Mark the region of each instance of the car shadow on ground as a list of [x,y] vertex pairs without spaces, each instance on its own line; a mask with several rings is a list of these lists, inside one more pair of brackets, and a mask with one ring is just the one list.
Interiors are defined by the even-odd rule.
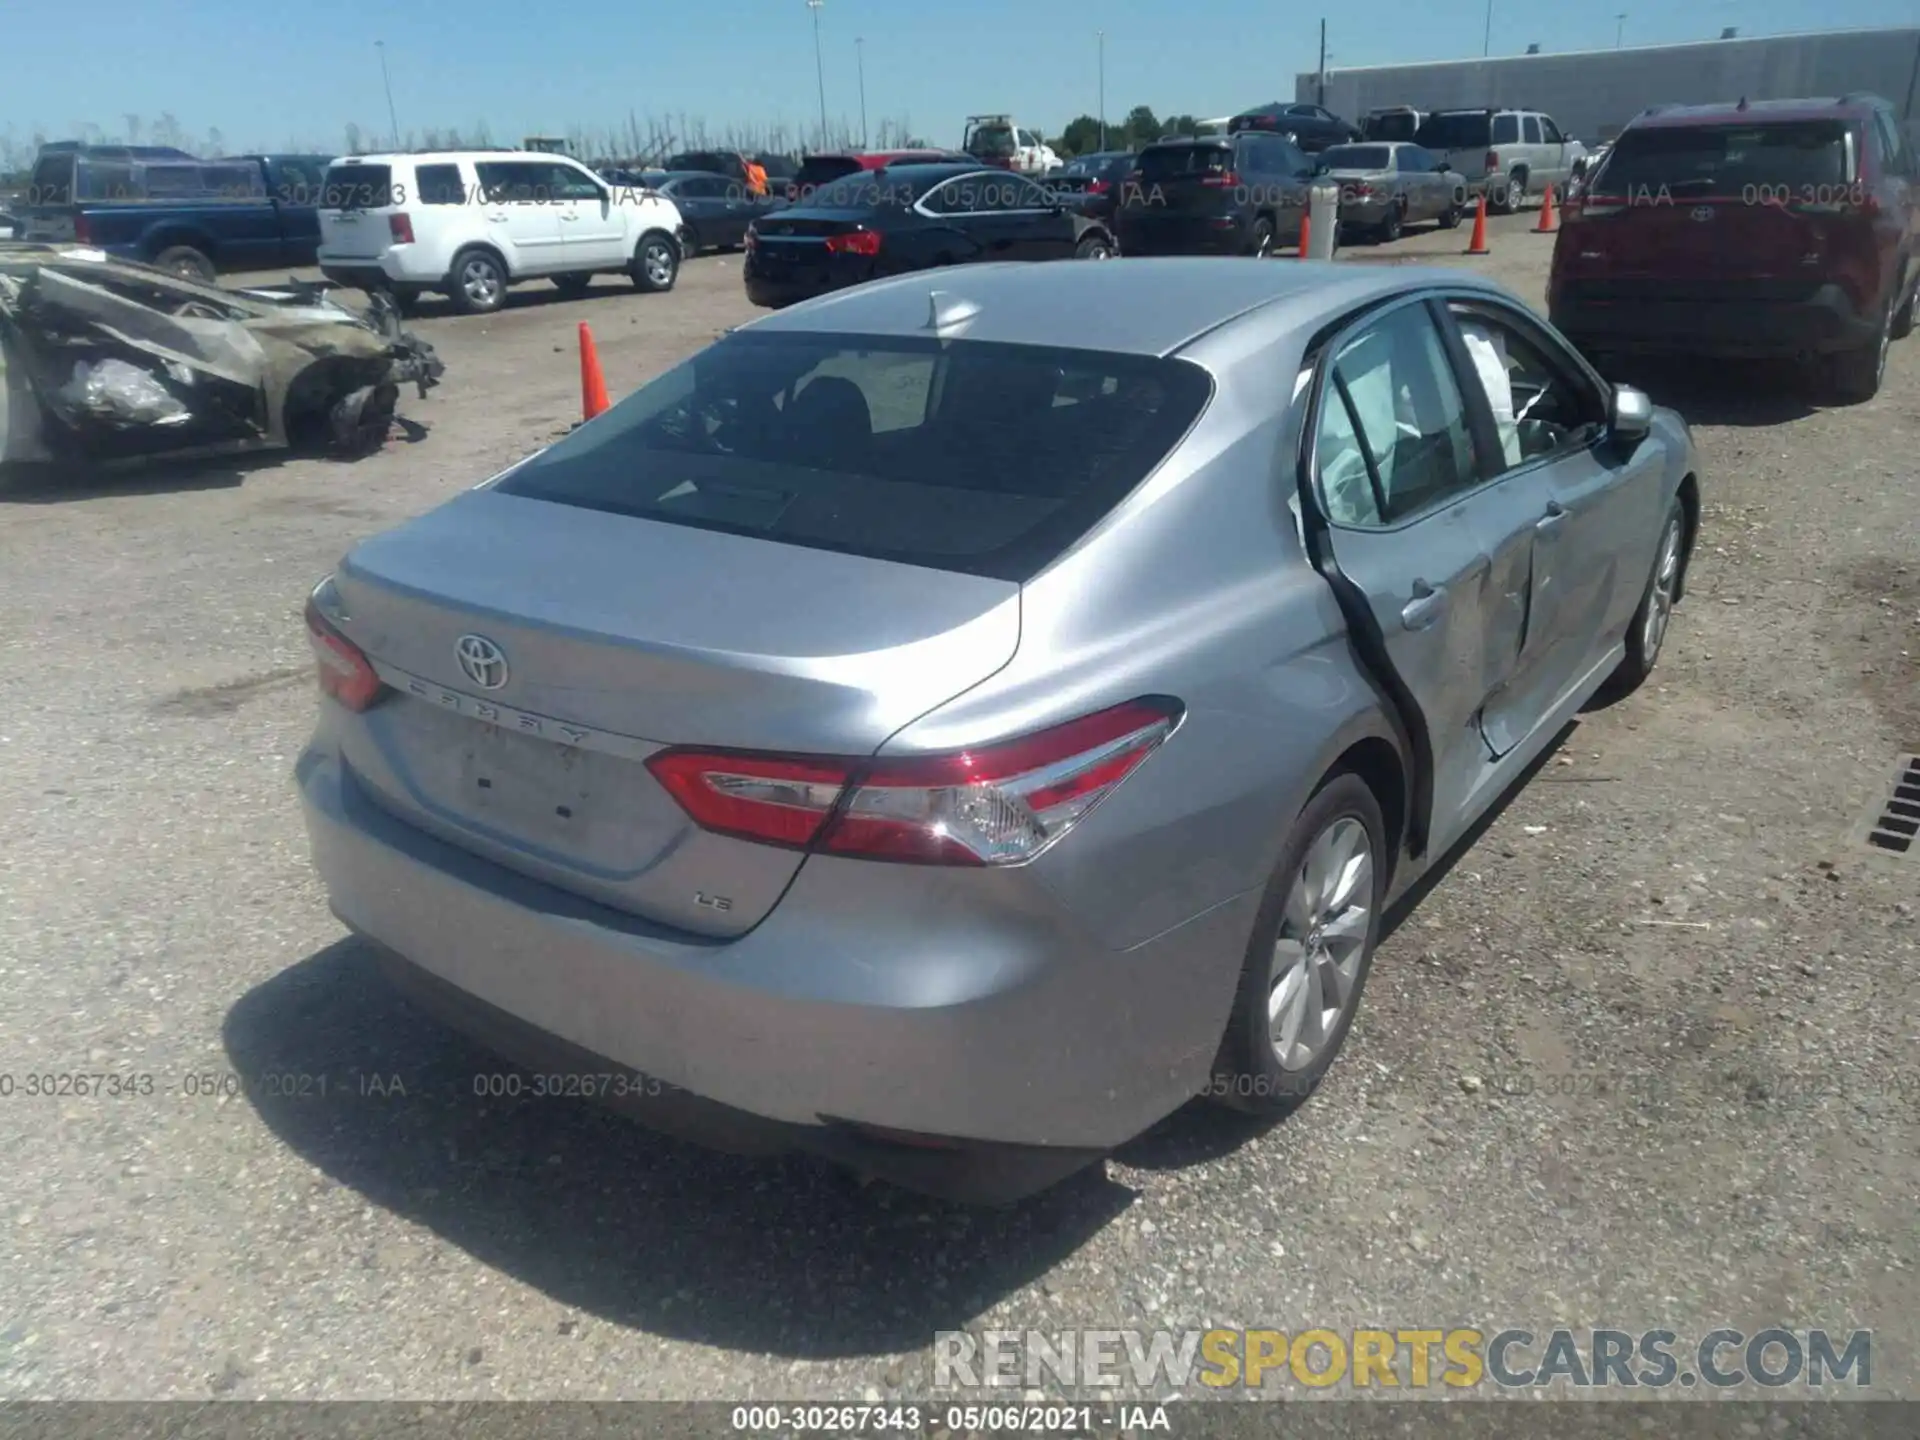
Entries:
[[0,475],[0,504],[55,504],[90,499],[160,493],[181,493],[238,487],[256,471],[276,469],[293,456],[287,450],[268,450],[228,456],[189,458],[155,457],[109,469],[93,469],[63,464],[34,462]]
[[1133,1195],[1095,1166],[1037,1197],[1000,1209],[972,1209],[923,1199],[804,1158],[752,1159],[719,1154],[663,1137],[587,1101],[481,1097],[486,1077],[519,1072],[408,1004],[386,984],[363,944],[347,938],[297,963],[241,998],[222,1027],[226,1049],[261,1118],[293,1151],[332,1179],[566,1306],[620,1325],[703,1344],[807,1358],[905,1353],[924,1349],[935,1330],[959,1328],[1006,1295],[1035,1282],[1128,1206]]
[[457,319],[483,322],[493,316],[521,310],[539,310],[558,305],[578,304],[591,306],[617,298],[644,295],[629,279],[618,275],[600,275],[585,292],[564,291],[546,281],[530,280],[509,289],[499,310],[469,316],[458,310],[448,298],[435,294],[423,294],[410,303],[406,317],[407,323],[428,320]]
[[1807,417],[1818,410],[1815,382],[1804,367],[1788,360],[1703,360],[1660,357],[1619,357],[1600,365],[1604,379],[1644,389],[1657,404],[1677,410],[1692,426],[1767,427]]
[[[1220,1159],[1278,1129],[1303,1106],[1314,1102],[1311,1093],[1293,1102],[1283,1114],[1262,1116],[1248,1115],[1198,1097],[1115,1153],[1115,1159],[1144,1170],[1175,1170]],[[1564,726],[1538,756],[1438,862],[1428,869],[1383,915],[1378,945],[1384,945],[1410,917],[1523,791],[1537,779],[1579,726],[1577,721]],[[1331,1075],[1347,1060],[1343,1057],[1335,1062]],[[1551,783],[1556,777],[1548,777],[1538,783]]]

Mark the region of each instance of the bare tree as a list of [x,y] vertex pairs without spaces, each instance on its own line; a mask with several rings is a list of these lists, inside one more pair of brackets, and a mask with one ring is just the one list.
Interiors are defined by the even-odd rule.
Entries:
[[125,128],[125,137],[128,144],[133,145],[140,145],[143,126],[142,117],[135,113],[126,113],[122,115]]
[[206,143],[207,153],[214,158],[218,158],[226,154],[223,134],[217,126],[209,129]]

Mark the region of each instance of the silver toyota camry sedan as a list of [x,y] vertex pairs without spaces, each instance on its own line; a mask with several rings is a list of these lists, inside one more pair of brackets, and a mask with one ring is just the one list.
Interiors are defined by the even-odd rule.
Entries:
[[1044,1188],[1201,1094],[1269,1114],[1297,1105],[1334,1063],[1365,984],[1384,909],[1442,857],[1599,689],[1629,690],[1656,664],[1700,523],[1700,483],[1686,425],[1633,389],[1609,386],[1549,327],[1501,288],[1459,271],[1167,258],[1098,266],[980,265],[868,284],[741,327],[565,438],[432,512],[358,546],[314,592],[306,614],[322,692],[317,730],[297,769],[315,860],[336,912],[414,998],[563,1089],[622,1106],[659,1127],[732,1150],[807,1149],[922,1191],[991,1203]]

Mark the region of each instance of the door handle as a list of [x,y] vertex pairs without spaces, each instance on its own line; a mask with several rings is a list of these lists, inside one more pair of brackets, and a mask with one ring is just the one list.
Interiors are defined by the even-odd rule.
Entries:
[[1549,500],[1545,515],[1536,524],[1536,531],[1542,533],[1550,533],[1557,530],[1568,514],[1565,506],[1556,500]]
[[578,215],[564,214],[559,217],[563,222],[571,223],[576,221],[580,218]]
[[1412,585],[1413,598],[1401,610],[1402,626],[1409,631],[1419,631],[1430,627],[1439,617],[1445,603],[1444,588],[1438,589],[1417,578]]

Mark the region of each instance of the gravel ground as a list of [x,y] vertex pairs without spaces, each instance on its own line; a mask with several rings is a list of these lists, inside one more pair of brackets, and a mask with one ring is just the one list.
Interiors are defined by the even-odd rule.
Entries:
[[[936,1329],[1143,1325],[1587,1327],[1873,1329],[1875,1394],[1919,1397],[1915,979],[1920,860],[1873,855],[1849,839],[1901,753],[1920,749],[1920,557],[1912,457],[1920,447],[1920,340],[1897,345],[1883,396],[1852,410],[1811,409],[1778,371],[1741,367],[1708,388],[1682,368],[1643,379],[1696,424],[1707,497],[1702,549],[1659,674],[1639,695],[1583,719],[1385,942],[1353,1040],[1324,1090],[1287,1123],[1263,1132],[1210,1110],[1183,1111],[1098,1170],[1010,1211],[968,1213],[855,1183],[813,1162],[728,1159],[661,1139],[580,1104],[476,1100],[467,1078],[498,1066],[392,998],[330,915],[309,869],[289,775],[314,707],[298,608],[307,589],[353,541],[433,505],[564,430],[578,410],[575,322],[591,321],[616,394],[748,317],[735,258],[704,258],[663,298],[604,279],[579,303],[533,286],[495,318],[421,320],[449,364],[443,389],[402,404],[412,435],[360,464],[295,461],[155,471],[109,489],[18,494],[0,512],[0,924],[0,1072],[18,1077],[0,1107],[0,1398],[852,1398],[924,1391]],[[1549,244],[1525,216],[1494,222],[1494,256],[1472,261],[1540,304]],[[151,1095],[28,1099],[25,1075],[78,1070],[154,1077]],[[1459,255],[1465,230],[1349,253],[1350,260]]]

